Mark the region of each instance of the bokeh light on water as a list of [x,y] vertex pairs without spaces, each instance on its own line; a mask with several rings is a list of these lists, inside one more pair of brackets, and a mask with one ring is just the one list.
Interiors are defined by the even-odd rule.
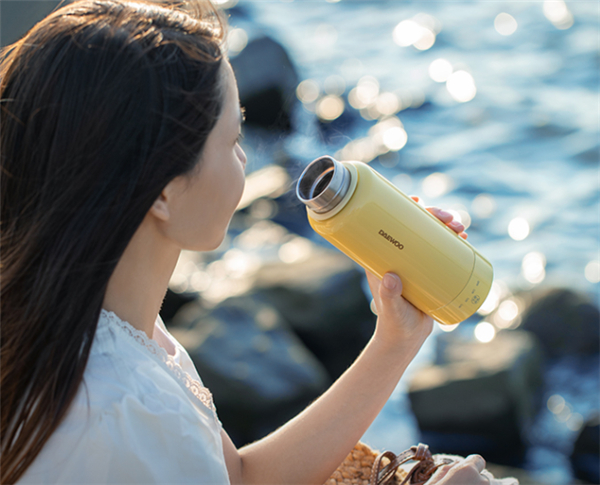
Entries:
[[228,53],[231,58],[237,55],[247,46],[248,40],[248,34],[244,29],[240,28],[235,28],[228,31],[227,39]]
[[487,315],[491,313],[498,307],[502,293],[502,289],[499,283],[495,281],[492,284],[492,286],[488,295],[479,309],[477,314],[483,315]]
[[522,263],[522,272],[525,279],[529,282],[535,284],[539,284],[545,279],[546,273],[545,274],[546,258],[542,252],[536,251],[525,254]]
[[316,113],[319,118],[326,121],[331,121],[336,119],[343,113],[345,105],[344,101],[341,97],[336,95],[331,94],[322,98],[317,102],[316,109]]
[[494,21],[494,26],[497,32],[502,35],[507,36],[511,35],[517,31],[518,24],[514,17],[507,13],[504,12],[497,15]]
[[316,101],[319,96],[320,92],[319,84],[315,81],[311,79],[308,79],[303,81],[297,86],[296,91],[297,96],[299,100],[303,103],[311,103]]
[[595,260],[589,262],[585,267],[585,271],[584,271],[586,279],[591,283],[600,283],[600,261]]
[[485,321],[476,325],[474,331],[474,335],[477,340],[483,343],[487,343],[492,341],[496,336],[496,330],[494,326],[490,323]]
[[565,426],[572,431],[576,431],[580,430],[584,422],[583,416],[579,413],[573,411],[571,405],[565,400],[563,396],[555,394],[548,398],[547,405],[548,410],[553,414],[556,421],[560,423],[564,423]]
[[379,82],[374,76],[363,76],[358,82],[355,88],[350,91],[348,98],[350,105],[354,108],[360,110],[368,107],[375,102],[379,93]]
[[431,46],[435,40],[433,33],[413,20],[404,20],[397,25],[393,32],[394,42],[400,46],[405,47],[413,45],[417,45],[420,43]]
[[520,241],[526,239],[530,232],[530,227],[528,222],[525,218],[521,217],[516,217],[511,220],[508,226],[508,233],[510,237],[516,241]]
[[562,30],[570,28],[574,22],[573,16],[566,3],[562,0],[544,0],[543,9],[544,14],[549,21],[557,28]]
[[439,82],[446,82],[452,73],[453,72],[453,68],[451,63],[445,59],[441,58],[435,60],[429,65],[428,72],[430,76],[434,81]]
[[466,102],[470,101],[475,97],[477,90],[473,76],[465,70],[460,70],[452,73],[447,79],[446,84],[447,89],[451,96],[457,101],[462,102]]
[[449,192],[452,188],[453,183],[451,178],[447,175],[439,172],[435,172],[424,179],[422,183],[422,188],[423,192],[427,197],[432,198],[436,198],[441,196]]

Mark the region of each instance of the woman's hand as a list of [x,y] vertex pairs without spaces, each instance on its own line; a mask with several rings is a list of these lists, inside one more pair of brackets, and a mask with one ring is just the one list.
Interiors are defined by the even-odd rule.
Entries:
[[[399,277],[392,273],[387,273],[381,281],[367,270],[367,278],[373,297],[378,319],[375,337],[396,347],[399,351],[408,352],[414,357],[433,328],[433,319],[414,307],[414,306],[402,297],[402,283]],[[436,207],[428,207],[428,211],[453,230],[461,237],[466,239],[465,226],[459,222],[453,220],[453,215]],[[419,202],[418,196],[411,196],[415,202]]]
[[396,274],[386,273],[381,281],[374,275],[368,271],[366,271],[368,281],[373,297],[378,318],[374,339],[391,346],[393,349],[408,355],[411,360],[416,354],[433,329],[433,319],[419,310],[402,297],[402,282]]
[[485,460],[479,455],[471,455],[457,462],[440,467],[431,478],[428,483],[432,485],[489,485],[490,482],[489,475],[482,475],[486,465]]
[[486,463],[484,459],[479,455],[471,455],[452,464],[440,467],[427,483],[429,485],[518,485],[518,481],[514,478],[509,478],[497,479],[485,469]]
[[[461,222],[453,220],[453,215],[439,208],[435,207],[427,207],[426,210],[436,217],[454,231],[461,237],[466,240],[468,236],[464,231],[465,227]],[[419,202],[419,196],[410,196],[415,202]]]

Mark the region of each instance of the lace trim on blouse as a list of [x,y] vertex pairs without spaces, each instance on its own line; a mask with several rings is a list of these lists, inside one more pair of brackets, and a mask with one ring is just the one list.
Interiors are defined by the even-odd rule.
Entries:
[[176,379],[179,382],[203,405],[212,411],[214,419],[218,422],[218,419],[211,392],[198,381],[194,379],[169,355],[165,349],[152,339],[148,338],[146,333],[135,328],[127,322],[122,320],[113,312],[102,309],[101,316],[122,330],[127,335],[137,342],[141,346],[145,347],[147,351],[158,359]]

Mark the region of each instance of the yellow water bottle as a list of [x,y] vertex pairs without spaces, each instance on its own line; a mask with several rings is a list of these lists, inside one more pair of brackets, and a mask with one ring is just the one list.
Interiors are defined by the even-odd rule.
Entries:
[[359,264],[380,278],[388,271],[399,275],[403,284],[403,296],[416,307],[442,324],[456,324],[473,315],[480,307],[490,291],[493,278],[493,266],[466,241],[366,164],[359,162],[339,162],[325,155],[311,162],[302,173],[297,184],[297,196],[307,206],[308,218],[313,229]]

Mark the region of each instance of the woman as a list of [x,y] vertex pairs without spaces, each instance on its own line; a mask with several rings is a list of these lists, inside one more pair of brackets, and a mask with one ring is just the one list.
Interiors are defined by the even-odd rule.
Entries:
[[[102,0],[75,2],[50,15],[4,53],[1,69],[2,179],[1,183],[2,333],[2,483],[323,483],[357,442],[387,400],[403,372],[432,329],[432,320],[401,298],[402,283],[396,275],[387,274],[381,282],[368,275],[379,312],[377,331],[355,364],[322,397],[292,421],[263,440],[237,450],[218,421],[211,399],[184,349],[167,331],[157,315],[181,249],[208,251],[220,245],[243,190],[246,158],[238,143],[242,118],[234,75],[222,51],[224,26],[209,3],[189,2],[186,6],[163,8],[150,4]],[[435,483],[485,483],[483,458],[474,455],[457,464],[440,469]],[[435,210],[435,214],[460,234],[464,227],[451,221],[451,215]]]

